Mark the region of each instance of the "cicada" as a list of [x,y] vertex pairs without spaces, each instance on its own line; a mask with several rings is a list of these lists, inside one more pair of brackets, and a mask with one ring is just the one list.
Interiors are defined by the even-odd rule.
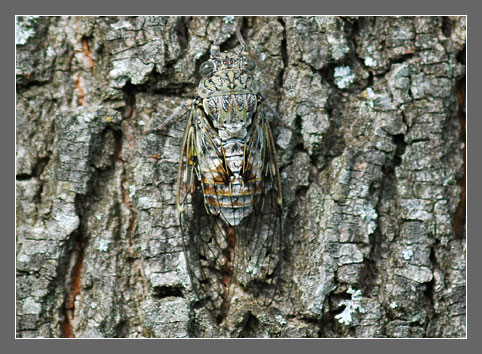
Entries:
[[270,304],[276,291],[281,266],[282,238],[281,212],[282,200],[280,178],[273,138],[269,123],[263,111],[263,98],[259,91],[259,86],[254,74],[255,64],[249,57],[245,43],[237,30],[242,47],[238,53],[221,51],[215,41],[210,50],[210,58],[200,66],[201,79],[197,89],[197,97],[190,102],[190,113],[183,138],[179,167],[177,193],[177,206],[183,237],[183,246],[193,289],[201,302],[214,316],[219,323],[225,318],[234,293],[252,296],[265,305]]

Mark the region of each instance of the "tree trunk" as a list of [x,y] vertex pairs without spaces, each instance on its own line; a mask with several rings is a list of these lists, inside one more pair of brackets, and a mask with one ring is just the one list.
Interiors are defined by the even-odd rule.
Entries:
[[[465,265],[465,17],[223,17],[17,17],[17,147],[16,164],[17,182],[17,337],[466,337]],[[220,42],[222,51],[239,50],[234,27],[238,23],[257,67],[262,90],[269,105],[275,107],[284,123],[272,117],[283,191],[284,258],[278,294],[268,309],[248,302],[232,301],[227,318],[217,325],[193,294],[182,249],[181,232],[176,212],[176,185],[180,147],[188,110],[182,110],[177,120],[159,132],[148,133],[183,103],[196,95],[199,65],[209,57],[209,50],[223,20]]]

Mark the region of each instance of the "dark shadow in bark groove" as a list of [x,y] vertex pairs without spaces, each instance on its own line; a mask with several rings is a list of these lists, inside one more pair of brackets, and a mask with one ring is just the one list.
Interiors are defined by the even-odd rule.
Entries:
[[250,338],[257,337],[257,335],[256,335],[259,331],[259,322],[257,318],[251,314],[249,314],[241,331],[238,337],[241,338]]
[[179,284],[179,286],[158,286],[153,288],[153,292],[154,292],[153,296],[156,298],[160,299],[168,297],[182,297],[183,295],[182,288]]

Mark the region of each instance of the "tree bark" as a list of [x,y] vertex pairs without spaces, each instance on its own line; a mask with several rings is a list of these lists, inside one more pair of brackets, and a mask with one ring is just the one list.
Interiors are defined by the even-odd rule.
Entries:
[[[465,158],[465,17],[111,17],[17,17],[17,126],[16,184],[17,192],[17,337],[466,337]],[[179,106],[196,95],[199,65],[209,57],[209,48],[224,21],[219,42],[222,50],[239,49],[234,29],[237,22],[247,43],[267,102],[277,110],[284,124],[272,119],[283,189],[284,260],[278,295],[269,309],[233,300],[226,320],[218,326],[203,307],[198,306],[187,274],[176,207],[176,183],[180,146],[186,121],[186,111],[162,131],[148,134]]]

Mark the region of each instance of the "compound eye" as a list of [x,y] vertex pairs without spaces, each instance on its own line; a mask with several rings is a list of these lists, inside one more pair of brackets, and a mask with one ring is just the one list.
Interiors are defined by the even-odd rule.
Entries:
[[214,69],[214,63],[210,61],[207,61],[203,63],[200,68],[199,71],[202,76],[206,76],[212,73]]
[[248,71],[253,71],[255,68],[255,63],[250,59],[246,59],[245,62],[245,69]]

